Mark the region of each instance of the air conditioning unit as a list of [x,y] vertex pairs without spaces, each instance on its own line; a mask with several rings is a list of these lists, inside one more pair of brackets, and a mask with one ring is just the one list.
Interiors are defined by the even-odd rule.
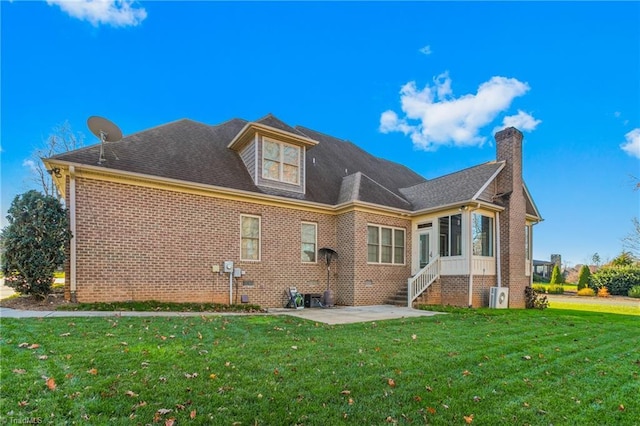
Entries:
[[508,308],[508,293],[509,289],[506,287],[490,287],[490,308],[503,309]]

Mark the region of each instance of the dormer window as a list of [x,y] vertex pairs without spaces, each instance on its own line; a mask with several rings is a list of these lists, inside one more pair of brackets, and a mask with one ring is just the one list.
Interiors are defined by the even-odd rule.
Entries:
[[300,181],[300,147],[264,138],[263,141],[262,176],[263,178],[291,184],[298,185]]

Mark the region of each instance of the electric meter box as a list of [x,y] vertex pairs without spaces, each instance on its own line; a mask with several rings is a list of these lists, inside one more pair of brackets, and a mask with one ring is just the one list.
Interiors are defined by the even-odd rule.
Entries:
[[224,261],[223,266],[223,272],[226,273],[232,273],[233,271],[234,265],[233,261]]

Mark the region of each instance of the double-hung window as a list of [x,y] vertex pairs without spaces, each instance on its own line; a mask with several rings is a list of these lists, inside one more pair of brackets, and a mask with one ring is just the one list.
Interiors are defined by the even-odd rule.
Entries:
[[259,216],[241,215],[241,260],[260,260],[260,245],[261,225]]
[[316,262],[317,233],[317,224],[304,222],[301,225],[301,262]]
[[300,163],[301,151],[300,147],[267,139],[263,139],[262,166],[262,177],[266,179],[274,180],[286,183],[298,185],[300,181]]
[[373,225],[369,225],[367,229],[367,258],[369,263],[398,264],[404,264],[405,250],[405,230],[400,228],[396,228]]

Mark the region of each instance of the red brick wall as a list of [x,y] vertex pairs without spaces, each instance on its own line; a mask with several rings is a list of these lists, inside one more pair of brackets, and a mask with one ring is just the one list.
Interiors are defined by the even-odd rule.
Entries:
[[[411,273],[411,222],[405,219],[378,215],[362,212],[356,212],[354,220],[355,259],[353,283],[354,289],[354,305],[377,305],[382,304],[399,290],[407,287],[407,280]],[[368,224],[401,228],[405,230],[405,265],[367,264],[367,228]]]
[[[469,276],[443,276],[437,280],[416,300],[415,304],[437,304],[450,305],[464,307],[468,307],[468,294]],[[496,286],[496,276],[490,276],[474,275],[472,293],[473,291],[472,306],[475,308],[489,306],[490,287]]]
[[[77,178],[77,299],[81,302],[104,301],[151,300],[183,302],[229,302],[229,277],[212,272],[212,266],[230,260],[247,272],[243,280],[238,280],[238,295],[248,295],[250,303],[271,307],[282,306],[286,302],[285,289],[293,285],[301,292],[322,293],[326,287],[326,269],[323,263],[305,264],[300,261],[300,226],[302,221],[316,222],[318,226],[318,247],[336,246],[335,217],[330,215],[234,201],[156,189]],[[240,262],[240,213],[261,216],[262,242],[261,262]]]
[[[300,226],[302,221],[318,223],[318,247],[332,247],[338,252],[338,260],[332,264],[330,280],[337,304],[350,305],[379,304],[406,284],[410,271],[410,224],[408,220],[352,211],[337,216],[326,214],[215,198],[166,190],[81,178],[76,179],[77,301],[82,302],[146,300],[229,303],[229,275],[212,273],[212,267],[230,259],[247,273],[234,283],[233,299],[239,301],[241,295],[247,295],[250,302],[266,307],[282,307],[286,302],[285,290],[292,285],[302,293],[323,293],[327,286],[327,273],[325,263],[308,264],[300,262]],[[406,241],[405,266],[367,265],[367,223],[405,228]],[[261,216],[261,258],[260,262],[240,261],[240,214]],[[70,296],[68,282],[66,294]]]

